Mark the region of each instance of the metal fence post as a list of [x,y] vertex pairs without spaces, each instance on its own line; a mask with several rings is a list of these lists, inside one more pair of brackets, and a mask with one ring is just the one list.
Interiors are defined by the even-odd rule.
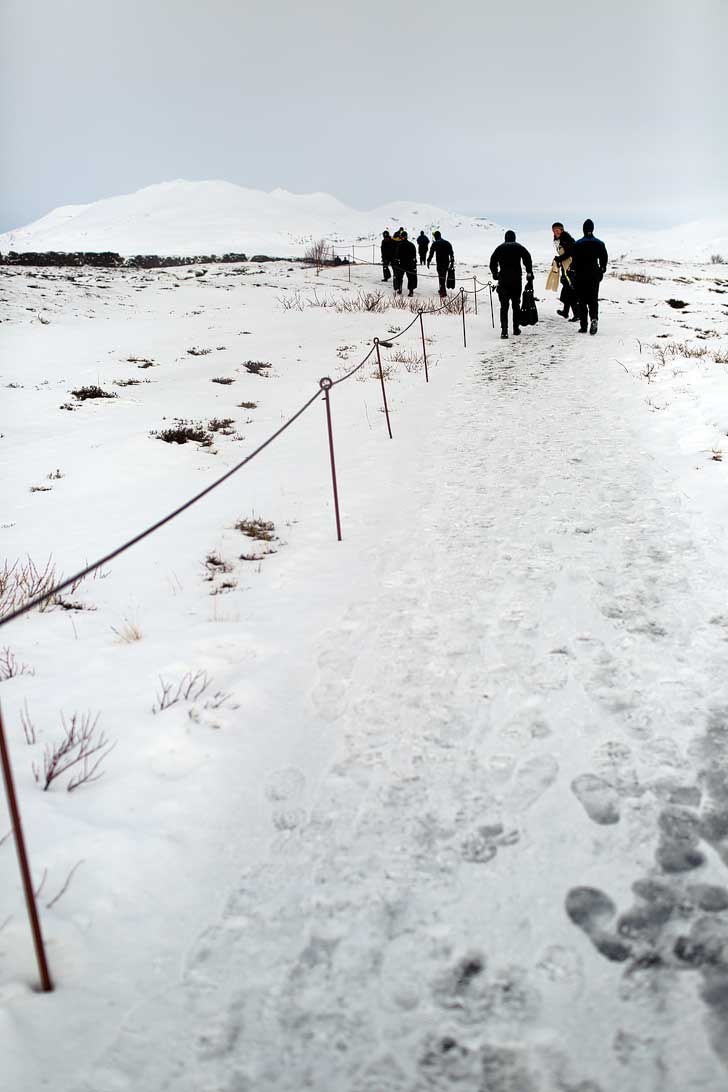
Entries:
[[26,848],[19,809],[16,796],[9,752],[7,745],[1,711],[0,709],[0,755],[9,813],[11,820],[26,904],[41,981],[41,987],[44,992],[50,992],[54,988],[49,972]]
[[492,284],[489,283],[490,305],[491,312],[492,324],[493,329],[495,329],[494,315],[493,302],[493,297]]
[[374,337],[374,342],[376,349],[377,361],[378,365],[380,382],[382,391],[384,409],[389,436],[390,440],[392,437],[392,433],[389,414],[384,377],[383,372],[380,351],[380,342],[378,337]]
[[423,312],[419,311],[419,316],[421,332],[422,345],[424,362],[425,376],[426,382],[429,382],[428,367],[426,348],[423,324]]
[[463,335],[464,347],[467,347],[466,336],[465,311],[465,291],[462,285],[460,290],[461,300],[461,308],[463,331]]
[[474,302],[474,306],[475,314],[478,315],[477,287],[477,283],[475,274],[473,277],[473,284]]
[[333,381],[328,377],[322,377],[319,382],[320,387],[324,394],[326,408],[328,437],[335,512],[338,542],[342,539],[337,483],[334,450],[331,413],[329,392],[333,385]]

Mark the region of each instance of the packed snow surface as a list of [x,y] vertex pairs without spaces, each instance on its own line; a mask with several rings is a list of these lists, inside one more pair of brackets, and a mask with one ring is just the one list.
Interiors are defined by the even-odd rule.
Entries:
[[[599,335],[580,336],[540,288],[540,324],[503,343],[492,326],[487,287],[466,317],[467,348],[460,314],[423,315],[430,383],[425,383],[419,322],[381,351],[394,439],[388,439],[375,358],[330,393],[344,541],[336,541],[324,403],[320,398],[263,453],[208,497],[52,604],[0,629],[0,693],[56,992],[40,994],[6,812],[0,803],[0,1047],[3,1089],[21,1092],[412,1092],[723,1092],[728,1082],[728,456],[728,279],[719,266],[623,262],[603,281]],[[0,457],[3,472],[2,561],[51,565],[68,575],[167,512],[241,460],[317,391],[320,377],[342,378],[379,339],[393,338],[410,320],[371,268],[314,271],[281,263],[151,271],[0,268]],[[98,779],[66,792],[72,770],[42,789],[44,751],[63,739],[62,720],[88,714],[108,741]],[[155,433],[182,425],[199,426],[204,442],[166,443]],[[360,293],[382,289],[384,311],[351,310]],[[422,278],[415,301],[433,301],[433,281]],[[458,264],[464,286],[488,271]],[[117,398],[82,398],[94,386]]]
[[[413,239],[423,228],[429,236],[436,227],[451,241],[459,258],[484,262],[503,237],[503,228],[484,218],[462,215],[418,201],[396,201],[366,212],[353,210],[329,194],[295,194],[279,188],[269,193],[221,181],[194,182],[179,180],[146,187],[137,192],[87,204],[61,207],[32,224],[0,235],[0,251],[111,250],[126,255],[149,253],[180,255],[237,253],[300,256],[311,241],[324,237],[337,247],[341,256],[352,251],[361,261],[372,255],[371,244],[379,242],[383,230],[405,227]],[[654,233],[623,230],[609,233],[610,254],[695,260],[708,260],[714,252],[728,257],[728,220],[712,219]],[[519,238],[541,259],[552,253],[547,223],[542,232],[521,231],[517,222],[503,226],[517,230]],[[566,225],[577,238],[581,231],[581,223],[587,215],[597,220],[597,234],[605,232],[596,209],[583,209],[578,222]]]

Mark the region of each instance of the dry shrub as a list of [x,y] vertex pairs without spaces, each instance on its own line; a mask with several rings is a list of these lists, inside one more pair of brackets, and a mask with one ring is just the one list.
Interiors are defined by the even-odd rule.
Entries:
[[89,712],[84,714],[74,713],[68,723],[61,713],[63,736],[59,742],[45,746],[42,770],[33,763],[33,773],[36,781],[45,791],[68,770],[75,770],[65,787],[69,793],[82,785],[98,780],[103,774],[99,767],[115,745],[109,742],[102,731],[98,730],[99,713],[94,716]]
[[[0,618],[5,617],[34,599],[49,592],[54,586],[62,582],[62,577],[57,571],[50,556],[42,569],[31,558],[27,557],[25,561],[16,560],[12,565],[6,560],[0,570]],[[46,610],[57,603],[58,596],[54,596],[41,605],[39,610]],[[77,580],[70,590],[74,592],[81,583]]]

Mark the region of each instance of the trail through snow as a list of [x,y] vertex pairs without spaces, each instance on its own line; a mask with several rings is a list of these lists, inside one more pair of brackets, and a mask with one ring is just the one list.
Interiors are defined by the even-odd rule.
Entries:
[[725,553],[643,441],[644,410],[604,342],[550,335],[545,325],[536,336],[486,347],[477,337],[440,392],[408,474],[400,474],[398,505],[369,564],[371,578],[351,587],[335,626],[298,654],[310,683],[302,718],[327,724],[336,743],[298,764],[285,754],[259,791],[271,828],[268,855],[251,869],[241,858],[238,881],[185,957],[177,982],[132,1009],[72,1092],[414,1092],[451,1088],[484,1092],[719,1092],[728,1073],[728,846],[728,623],[723,592]]

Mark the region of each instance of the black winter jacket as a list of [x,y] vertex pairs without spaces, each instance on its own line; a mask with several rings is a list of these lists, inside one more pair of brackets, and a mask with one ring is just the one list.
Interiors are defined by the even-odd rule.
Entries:
[[398,269],[405,271],[416,272],[417,268],[417,251],[414,243],[407,239],[399,242],[396,247],[396,251],[394,257],[394,263]]
[[572,262],[569,272],[579,283],[596,282],[601,280],[607,267],[608,261],[608,256],[605,244],[591,233],[584,236],[575,243],[572,252]]
[[451,264],[454,264],[454,254],[452,246],[449,241],[441,238],[433,241],[430,250],[427,261],[428,267],[434,256],[436,261],[436,267],[440,270],[447,270]]
[[557,259],[559,266],[564,259],[572,256],[575,240],[565,229],[558,240],[556,241],[562,249],[563,253],[559,254]]
[[395,245],[394,240],[390,237],[384,237],[381,242],[381,257],[383,263],[388,263],[392,261]]
[[532,261],[531,256],[527,249],[516,241],[502,243],[494,250],[489,263],[492,276],[502,285],[510,285],[520,283],[522,278],[521,265],[522,262],[528,275],[532,275]]

